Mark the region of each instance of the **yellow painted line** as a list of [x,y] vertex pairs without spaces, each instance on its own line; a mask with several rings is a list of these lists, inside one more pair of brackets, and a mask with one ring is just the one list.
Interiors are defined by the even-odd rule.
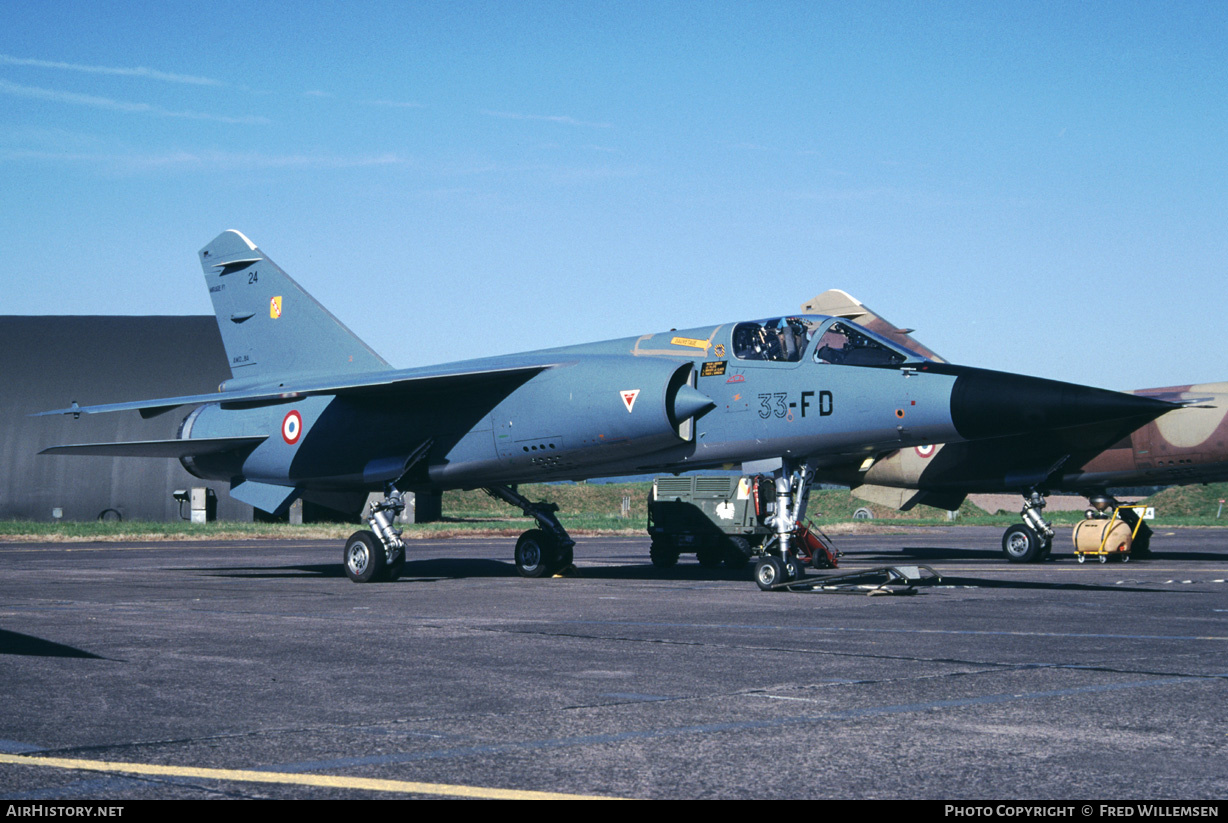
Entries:
[[608,800],[613,798],[538,791],[518,790],[365,778],[337,775],[303,774],[258,771],[187,767],[163,765],[0,754],[0,762],[14,765],[48,767],[61,769],[209,779],[236,782],[270,783],[382,792],[408,793],[484,799],[561,800]]

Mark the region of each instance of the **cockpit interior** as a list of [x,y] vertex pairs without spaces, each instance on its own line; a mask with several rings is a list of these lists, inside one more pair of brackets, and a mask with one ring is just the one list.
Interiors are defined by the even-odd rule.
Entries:
[[733,354],[737,359],[751,361],[800,362],[814,340],[812,362],[819,364],[854,366],[896,366],[911,360],[921,360],[915,353],[902,351],[881,338],[851,323],[837,319],[819,317],[795,316],[739,323],[734,328],[732,335]]

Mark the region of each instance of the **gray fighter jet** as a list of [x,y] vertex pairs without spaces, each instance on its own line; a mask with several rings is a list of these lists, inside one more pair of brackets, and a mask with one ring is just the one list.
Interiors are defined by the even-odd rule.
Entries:
[[794,547],[812,481],[850,466],[871,467],[886,454],[947,444],[1039,436],[1104,426],[1129,432],[1179,406],[1166,400],[944,363],[838,316],[803,313],[413,369],[394,370],[239,232],[227,230],[199,252],[232,374],[217,393],[61,409],[42,414],[87,414],[136,410],[146,418],[191,405],[175,440],[57,446],[43,453],[177,458],[194,476],[231,483],[231,495],[269,513],[283,513],[296,497],[334,506],[383,490],[365,529],[349,537],[342,556],[346,572],[356,583],[397,577],[405,560],[405,545],[393,524],[406,490],[483,488],[535,518],[539,527],[520,535],[514,565],[523,577],[547,575],[572,562],[574,542],[556,516],[557,507],[528,500],[515,489],[521,483],[736,466],[750,462],[771,465],[778,493],[773,537],[755,569],[761,587],[801,574]]

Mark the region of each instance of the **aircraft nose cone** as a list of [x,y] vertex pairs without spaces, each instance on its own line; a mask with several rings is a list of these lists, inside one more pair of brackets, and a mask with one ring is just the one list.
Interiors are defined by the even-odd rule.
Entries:
[[960,369],[951,393],[951,415],[953,424],[961,436],[969,440],[1006,436],[1135,418],[1142,420],[1153,419],[1179,406],[1152,398],[1028,376],[977,369]]

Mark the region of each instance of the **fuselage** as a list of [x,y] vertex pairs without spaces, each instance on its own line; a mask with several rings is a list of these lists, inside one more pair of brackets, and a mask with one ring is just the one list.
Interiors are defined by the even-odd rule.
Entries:
[[[962,439],[952,421],[950,396],[957,376],[925,371],[930,361],[833,317],[803,316],[694,328],[447,365],[444,370],[467,372],[541,364],[550,366],[529,378],[384,397],[306,396],[248,409],[212,404],[196,409],[186,421],[182,435],[190,439],[275,433],[248,455],[197,456],[184,464],[200,476],[323,489],[362,486],[374,489],[405,474],[405,461],[429,438],[429,450],[404,478],[404,485],[449,488],[696,469],[778,457],[807,458],[821,464],[863,459],[886,450]],[[838,353],[859,363],[837,363]]]

